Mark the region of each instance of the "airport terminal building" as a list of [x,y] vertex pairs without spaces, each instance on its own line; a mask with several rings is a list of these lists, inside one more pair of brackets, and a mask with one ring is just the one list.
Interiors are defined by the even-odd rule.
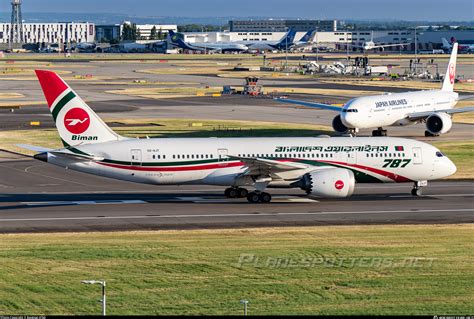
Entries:
[[[386,51],[398,51],[413,52],[415,49],[415,30],[385,30],[383,31],[336,31],[316,32],[314,36],[314,45],[331,47],[335,49],[346,50],[346,44],[358,45],[362,45],[366,42],[372,40],[377,43],[386,44],[390,44],[409,43],[402,47],[395,47],[386,49]],[[277,41],[285,35],[285,31],[273,32],[264,31],[260,32],[244,32],[189,32],[183,33],[184,37],[183,40],[190,43],[217,42],[258,41]],[[418,50],[428,50],[441,49],[443,37],[449,40],[452,36],[461,43],[466,42],[474,42],[474,35],[472,31],[460,31],[456,30],[444,31],[425,31],[417,30],[417,41]],[[301,39],[307,30],[298,32],[295,37],[295,41]],[[349,46],[350,50],[356,50]]]
[[311,20],[301,19],[291,20],[267,19],[265,20],[233,20],[229,21],[230,32],[284,32],[290,29],[302,32],[305,32],[309,30],[316,29],[319,31],[337,31],[341,22],[337,20]]
[[[95,23],[83,22],[78,23],[74,22],[65,22],[63,23],[23,23],[23,29],[24,43],[31,44],[43,43],[48,44],[56,43],[73,42],[79,43],[86,42],[95,42]],[[10,29],[11,27],[10,23],[0,23],[0,44],[8,44],[9,42]]]

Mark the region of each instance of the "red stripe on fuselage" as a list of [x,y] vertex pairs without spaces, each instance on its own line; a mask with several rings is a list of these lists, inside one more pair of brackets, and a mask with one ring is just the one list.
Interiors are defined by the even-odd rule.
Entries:
[[177,167],[157,167],[139,166],[125,165],[108,163],[100,162],[96,162],[102,165],[116,168],[133,170],[140,171],[186,171],[205,170],[214,169],[243,166],[244,164],[241,162],[226,163],[226,162],[218,164],[209,164],[193,166]]
[[[239,167],[246,165],[242,162],[240,162],[209,164],[192,166],[170,167],[159,167],[139,166],[116,164],[100,162],[96,163],[106,166],[115,168],[132,170],[141,171],[191,171],[200,170],[219,169],[231,167]],[[331,164],[347,166],[359,169],[364,170],[384,176],[391,179],[396,182],[409,182],[413,181],[403,176],[402,176],[389,172],[367,166],[334,161],[325,161],[321,160],[320,162]],[[285,159],[283,160],[278,160],[281,162],[298,162],[298,159]]]
[[384,176],[393,180],[400,183],[405,182],[410,182],[413,181],[409,179],[403,176],[402,176],[389,172],[375,168],[362,165],[354,164],[350,164],[342,162],[330,161],[323,161],[323,162],[336,164],[337,165],[343,165],[368,171],[380,175]]

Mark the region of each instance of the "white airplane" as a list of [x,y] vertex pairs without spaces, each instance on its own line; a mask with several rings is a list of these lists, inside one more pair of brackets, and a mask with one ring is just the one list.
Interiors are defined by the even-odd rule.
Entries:
[[291,47],[292,50],[303,49],[307,47],[311,47],[313,44],[314,36],[315,38],[316,29],[312,29],[314,30],[310,30],[298,41],[294,42],[294,43]]
[[408,45],[411,43],[386,44],[376,44],[373,40],[373,31],[371,34],[371,40],[369,41],[364,42],[363,45],[357,45],[349,44],[349,46],[350,46],[362,49],[365,51],[376,49],[380,49],[383,50],[388,47],[394,47],[399,46],[397,47]]
[[331,110],[340,113],[332,120],[332,128],[339,133],[347,133],[356,134],[360,129],[379,128],[371,133],[375,136],[386,136],[386,131],[382,127],[391,126],[403,126],[416,123],[426,122],[425,136],[436,136],[449,132],[452,126],[452,114],[474,111],[474,107],[453,108],[460,99],[458,93],[453,91],[455,79],[457,48],[457,42],[453,49],[441,90],[432,90],[398,93],[358,97],[347,102],[342,108],[331,105],[287,99],[275,99],[281,102]]
[[[181,185],[185,184],[231,186],[224,191],[227,198],[246,197],[250,203],[271,202],[271,195],[263,191],[268,187],[302,188],[308,195],[331,198],[343,198],[351,196],[357,182],[403,183],[408,182],[414,183],[413,196],[421,196],[421,187],[426,185],[428,180],[440,179],[455,174],[456,166],[435,147],[419,141],[397,138],[368,137],[364,138],[341,137],[333,138],[159,138],[146,139],[125,138],[112,131],[64,81],[54,72],[36,70],[37,75],[64,147],[54,150],[28,145],[18,145],[39,152],[34,158],[54,165],[82,172],[121,180],[158,185]],[[255,187],[256,191],[248,192],[246,186]]]
[[[452,50],[453,46],[453,44],[451,44],[456,42],[456,39],[453,37],[451,37],[451,43],[445,38],[443,36],[442,41],[443,45],[442,47],[445,51],[449,52]],[[459,46],[458,48],[460,52],[471,53],[469,52],[474,52],[474,44],[459,44]]]
[[248,47],[248,50],[268,51],[272,51],[276,50],[281,51],[289,50],[294,44],[294,39],[296,34],[296,30],[290,29],[280,40],[276,41],[239,41],[244,44]]
[[194,51],[208,51],[231,52],[240,52],[247,51],[248,47],[244,44],[231,42],[206,42],[188,43],[181,39],[179,35],[172,30],[169,30],[169,43],[174,47]]

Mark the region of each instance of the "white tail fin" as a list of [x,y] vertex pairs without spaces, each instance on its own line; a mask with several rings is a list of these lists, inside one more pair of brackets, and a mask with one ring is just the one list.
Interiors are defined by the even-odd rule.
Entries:
[[83,100],[54,72],[49,71],[35,70],[36,74],[38,78],[54,120],[58,131],[63,143],[66,147],[79,145],[100,143],[119,140],[123,138],[111,130]]
[[443,37],[442,39],[443,47],[443,48],[447,50],[451,49],[452,45],[449,43],[447,39]]
[[454,43],[453,46],[450,58],[444,80],[441,90],[444,91],[453,91],[454,87],[456,70],[456,62],[458,47],[458,43]]

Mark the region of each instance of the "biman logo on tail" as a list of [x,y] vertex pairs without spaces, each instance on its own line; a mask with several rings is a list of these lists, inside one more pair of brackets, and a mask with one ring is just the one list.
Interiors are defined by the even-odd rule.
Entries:
[[66,114],[64,118],[64,125],[70,133],[75,134],[71,138],[72,140],[85,141],[94,140],[98,140],[98,136],[81,136],[80,134],[84,133],[89,128],[90,124],[90,117],[88,113],[84,109],[78,108],[71,108]]

